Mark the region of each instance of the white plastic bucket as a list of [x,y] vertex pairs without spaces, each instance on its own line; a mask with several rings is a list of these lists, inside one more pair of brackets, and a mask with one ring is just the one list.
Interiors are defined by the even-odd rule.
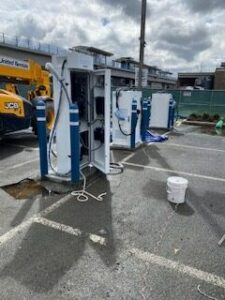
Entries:
[[188,186],[188,180],[182,177],[178,177],[174,176],[175,177],[169,177],[167,180],[167,198],[169,202],[176,203],[176,204],[183,203],[185,202],[185,198],[186,190]]

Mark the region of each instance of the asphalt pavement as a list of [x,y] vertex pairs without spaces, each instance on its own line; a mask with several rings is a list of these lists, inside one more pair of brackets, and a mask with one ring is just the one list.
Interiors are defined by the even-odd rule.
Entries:
[[[170,134],[167,142],[140,147],[134,153],[124,150],[115,150],[112,154],[113,160],[124,163],[124,171],[121,175],[111,176],[98,175],[88,183],[88,191],[96,195],[107,192],[102,202],[91,199],[84,203],[78,202],[75,196],[65,193],[60,194],[41,190],[30,198],[17,200],[5,190],[4,186],[18,182],[26,178],[36,179],[39,175],[38,164],[38,152],[37,139],[28,131],[16,137],[8,137],[0,142],[0,203],[0,300],[29,299],[35,300],[92,299],[117,299],[186,300],[207,299],[199,291],[220,300],[225,299],[225,243],[219,247],[218,242],[225,232],[225,137],[205,135],[199,133],[187,126],[182,126]],[[174,206],[167,201],[166,184],[168,176],[181,176],[187,178],[189,182],[185,205]]]

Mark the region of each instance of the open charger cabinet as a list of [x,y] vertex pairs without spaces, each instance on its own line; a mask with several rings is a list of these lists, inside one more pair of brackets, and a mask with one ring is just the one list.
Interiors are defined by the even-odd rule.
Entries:
[[[54,56],[52,62],[54,67],[58,74],[61,74],[64,79],[68,93],[73,103],[77,102],[79,110],[80,151],[80,167],[81,169],[89,165],[94,166],[102,172],[108,174],[110,170],[110,114],[111,92],[111,73],[109,69],[102,69],[94,70],[93,63],[93,57],[89,55],[73,51],[68,52],[66,56]],[[59,173],[68,173],[71,167],[70,154],[70,133],[69,104],[63,92],[60,108],[60,112],[56,132],[56,143],[57,159],[56,168]],[[60,88],[60,84],[54,77],[53,84],[55,111],[59,109]]]

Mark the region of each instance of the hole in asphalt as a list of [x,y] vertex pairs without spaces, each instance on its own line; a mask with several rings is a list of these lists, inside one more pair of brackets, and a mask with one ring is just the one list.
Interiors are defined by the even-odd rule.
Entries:
[[38,182],[31,179],[25,179],[21,181],[20,182],[2,187],[2,189],[17,200],[28,199],[35,199],[39,196],[45,196],[49,195],[49,191],[45,188]]

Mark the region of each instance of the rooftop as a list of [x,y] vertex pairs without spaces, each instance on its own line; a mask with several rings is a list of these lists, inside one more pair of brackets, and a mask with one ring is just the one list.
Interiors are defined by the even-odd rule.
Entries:
[[81,52],[86,51],[93,54],[98,54],[103,55],[108,57],[113,56],[113,53],[97,48],[88,46],[83,46],[79,45],[81,46],[75,46],[70,49],[72,50],[81,51],[83,51]]
[[214,72],[179,72],[178,75],[178,77],[187,77],[202,76],[213,76],[214,74]]

